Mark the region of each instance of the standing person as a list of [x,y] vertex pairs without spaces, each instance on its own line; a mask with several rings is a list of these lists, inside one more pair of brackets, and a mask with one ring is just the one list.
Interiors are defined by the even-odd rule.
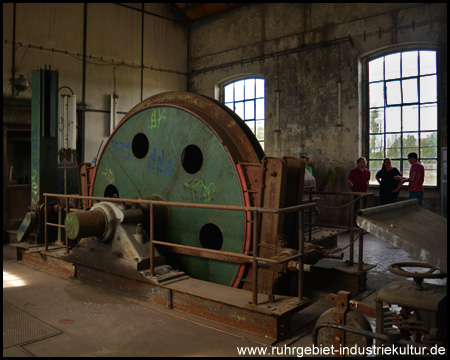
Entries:
[[348,184],[352,192],[368,192],[368,187],[370,179],[371,174],[370,170],[366,168],[366,160],[364,157],[360,157],[357,161],[357,167],[351,170],[348,177]]
[[[348,177],[348,184],[352,192],[368,192],[368,188],[371,174],[370,170],[366,168],[366,160],[363,156],[357,159],[357,167],[351,170]],[[365,208],[367,204],[367,197],[363,197],[363,207]],[[355,205],[355,214],[359,207],[359,202],[357,201]]]
[[313,167],[309,166],[308,167],[309,159],[306,155],[302,155],[300,158],[305,162],[305,169],[311,173],[312,175],[312,168]]
[[408,178],[399,176],[396,176],[395,179],[400,181],[396,190],[397,193],[405,182],[409,182],[409,199],[413,199],[415,198],[419,199],[419,206],[423,206],[423,197],[424,191],[423,187],[424,177],[424,167],[418,160],[418,156],[416,152],[412,152],[408,154],[408,160],[411,165],[409,176]]
[[398,186],[399,180],[395,180],[395,176],[402,176],[398,169],[392,166],[390,157],[383,160],[382,170],[378,171],[376,175],[376,179],[380,185],[380,190],[379,194],[380,200],[380,204],[382,205],[396,202],[399,194],[396,190]]

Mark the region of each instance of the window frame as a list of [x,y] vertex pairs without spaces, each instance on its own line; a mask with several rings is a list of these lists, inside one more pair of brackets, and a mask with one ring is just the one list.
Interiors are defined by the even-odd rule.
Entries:
[[[388,48],[381,51],[374,52],[363,57],[361,63],[361,80],[363,85],[362,89],[364,94],[361,104],[363,109],[362,116],[363,114],[362,130],[364,135],[363,140],[363,148],[365,152],[367,160],[367,167],[370,169],[373,162],[377,163],[381,160],[377,158],[371,158],[370,139],[371,131],[371,112],[373,108],[370,107],[369,78],[369,63],[374,60],[394,54],[414,51],[418,51],[420,56],[420,51],[434,51],[436,54],[436,72],[432,74],[436,76],[436,85],[437,97],[435,102],[437,115],[437,123],[436,130],[431,130],[421,129],[420,122],[417,131],[419,143],[418,148],[419,161],[423,162],[429,160],[436,161],[436,185],[424,184],[424,188],[439,189],[440,187],[441,169],[440,165],[441,157],[441,141],[440,137],[441,125],[441,111],[440,100],[441,96],[440,85],[440,53],[438,47],[430,44],[413,44],[406,46],[397,46]],[[422,157],[420,153],[421,149],[421,143],[427,138],[421,135],[426,133],[427,131],[436,132],[436,157]],[[403,140],[401,140],[400,153],[401,158],[394,158],[400,165],[396,167],[402,172],[403,176],[408,176],[410,166],[406,156],[410,151],[403,149]],[[386,102],[386,94],[384,94],[384,99],[383,110],[388,108],[397,106],[401,109],[411,104],[415,104],[420,107],[421,104],[434,103],[434,102],[421,101],[419,92],[417,102],[409,103],[403,103],[403,99],[399,104],[389,106]],[[420,78],[424,77],[418,73],[416,76],[407,76],[403,77],[401,73],[401,77],[395,80],[401,81],[413,78],[417,79],[418,87],[420,87]],[[378,187],[379,183],[372,181],[375,177],[376,172],[381,169],[381,165],[371,169],[372,173],[372,180],[368,185]],[[402,119],[400,132],[394,132],[399,134],[401,139],[409,131],[403,129],[403,121]],[[383,140],[383,160],[387,155],[387,144]],[[394,80],[387,80],[383,77],[382,83],[386,92],[386,84]],[[381,133],[386,140],[386,135],[391,133],[384,128]]]
[[[265,83],[265,79],[262,75],[256,74],[247,74],[243,75],[229,79],[220,84],[220,102],[229,108],[237,114],[246,124],[255,136],[263,149],[264,149],[265,139],[265,119],[266,121],[265,108],[266,97],[265,91],[266,87]],[[254,101],[254,105],[253,112],[254,115],[252,119],[245,119],[245,114],[243,118],[236,111],[235,103],[243,103],[245,112],[245,101]],[[255,90],[254,97],[247,98],[245,92],[245,80],[255,80]],[[244,81],[244,96],[242,100],[235,100],[235,88],[234,84],[241,81]],[[226,105],[232,102],[225,102],[225,88],[230,85],[233,85],[233,109]],[[256,80],[264,80],[264,89],[263,96],[257,96],[256,89]],[[258,118],[256,106],[257,100],[261,100],[261,98],[264,102],[263,107],[263,118]],[[258,121],[263,121],[262,139],[257,136]],[[248,125],[252,122],[255,124],[252,126]]]

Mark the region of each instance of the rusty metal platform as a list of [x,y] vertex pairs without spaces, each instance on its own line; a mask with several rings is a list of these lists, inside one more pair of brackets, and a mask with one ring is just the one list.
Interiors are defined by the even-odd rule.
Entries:
[[110,290],[131,295],[156,305],[161,309],[166,309],[182,315],[196,322],[203,323],[212,327],[236,334],[267,344],[273,344],[290,335],[292,318],[295,313],[310,304],[310,299],[304,298],[300,301],[295,297],[276,295],[273,302],[269,302],[267,295],[258,294],[258,301],[257,305],[252,305],[252,293],[249,291],[203,281],[185,276],[156,285],[151,280],[145,281],[145,277],[138,280],[94,269],[81,264],[72,263],[66,260],[64,248],[57,246],[50,246],[47,252],[43,252],[43,246],[20,244],[14,244],[17,250],[17,259],[38,266],[43,269],[61,276],[76,276],[79,280],[101,286]]
[[311,282],[320,281],[322,286],[335,289],[345,289],[351,292],[352,296],[359,294],[367,288],[367,272],[376,267],[376,265],[363,263],[359,271],[359,264],[357,263],[350,264],[349,262],[335,259],[321,259],[316,264],[311,266],[311,280],[309,277],[305,277],[305,281]]
[[44,251],[44,245],[23,243],[14,243],[8,245],[15,248],[16,248],[16,259],[19,261],[23,260],[30,264],[35,265],[46,271],[49,271],[59,276],[66,277],[75,276],[75,267],[73,264],[62,259],[65,254],[65,247],[60,245],[50,245],[47,252]]

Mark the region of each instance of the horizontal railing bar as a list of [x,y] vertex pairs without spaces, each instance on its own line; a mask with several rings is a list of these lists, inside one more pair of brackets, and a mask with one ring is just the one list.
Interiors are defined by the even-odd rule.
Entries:
[[168,202],[155,200],[133,199],[110,198],[104,197],[97,197],[74,195],[66,195],[60,194],[44,193],[44,196],[50,197],[65,198],[82,199],[115,202],[119,202],[143,204],[148,204],[169,206],[197,208],[221,210],[238,211],[257,211],[263,213],[279,214],[297,211],[304,209],[313,207],[317,205],[316,203],[311,203],[299,205],[278,209],[255,207],[242,206],[224,205],[202,204],[175,202]]
[[309,193],[314,194],[333,195],[355,195],[363,197],[375,195],[371,192],[339,192],[323,191],[309,190],[305,189],[304,192],[304,193],[311,194]]
[[52,223],[47,222],[46,225],[54,226],[56,227],[65,228],[65,226],[63,225]]
[[[186,245],[177,244],[153,240],[153,244],[176,248],[180,249],[178,253],[182,254],[182,251],[185,250],[189,252],[184,255],[189,255],[213,259],[217,260],[221,260],[229,262],[240,263],[253,263],[253,257],[248,255],[229,252],[211,249],[199,248]],[[281,264],[299,257],[302,255],[299,253],[283,259],[278,260],[256,257],[257,262],[262,262],[276,264]],[[230,259],[220,259],[221,255]],[[207,255],[211,255],[210,257]]]

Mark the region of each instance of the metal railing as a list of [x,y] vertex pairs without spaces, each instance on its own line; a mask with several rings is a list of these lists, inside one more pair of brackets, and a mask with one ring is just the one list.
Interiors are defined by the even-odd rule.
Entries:
[[[150,209],[149,213],[150,223],[150,275],[155,276],[154,249],[155,245],[170,247],[182,250],[186,255],[237,263],[252,263],[252,304],[256,305],[258,301],[258,272],[259,264],[282,264],[295,259],[299,260],[298,273],[298,300],[302,302],[303,296],[302,286],[303,272],[303,256],[304,246],[303,213],[305,209],[312,208],[316,206],[315,202],[278,209],[241,206],[170,202],[154,200],[112,198],[74,195],[68,195],[45,193],[45,251],[48,251],[48,237],[47,226],[65,227],[62,225],[48,222],[47,214],[48,198],[54,198],[65,199],[66,207],[66,217],[69,212],[69,199],[115,202],[120,203],[143,204],[149,205]],[[252,256],[249,255],[195,247],[154,240],[154,228],[153,224],[154,214],[154,206],[166,206],[196,208],[216,210],[235,211],[247,212],[253,215],[253,227],[252,232],[249,236],[253,239],[253,244]],[[273,214],[283,214],[293,212],[298,212],[298,229],[299,253],[279,260],[275,259],[262,258],[258,256],[259,225],[258,218],[260,213]],[[66,253],[69,254],[69,243],[66,231]]]
[[[354,265],[354,254],[355,230],[360,232],[359,233],[358,265],[358,271],[362,271],[363,267],[363,239],[364,231],[358,227],[355,228],[355,203],[359,201],[359,209],[363,209],[363,199],[373,195],[373,193],[357,192],[340,192],[314,191],[306,189],[304,193],[309,195],[309,203],[313,202],[312,194],[327,195],[335,195],[350,196],[353,198],[350,202],[343,205],[327,208],[341,208],[350,207],[350,222],[349,226],[334,224],[335,225],[325,224],[312,224],[312,214],[309,210],[309,221],[307,225],[309,228],[309,239],[311,242],[312,226],[348,229],[350,234],[349,249],[349,264]],[[322,207],[319,203],[317,206]]]

